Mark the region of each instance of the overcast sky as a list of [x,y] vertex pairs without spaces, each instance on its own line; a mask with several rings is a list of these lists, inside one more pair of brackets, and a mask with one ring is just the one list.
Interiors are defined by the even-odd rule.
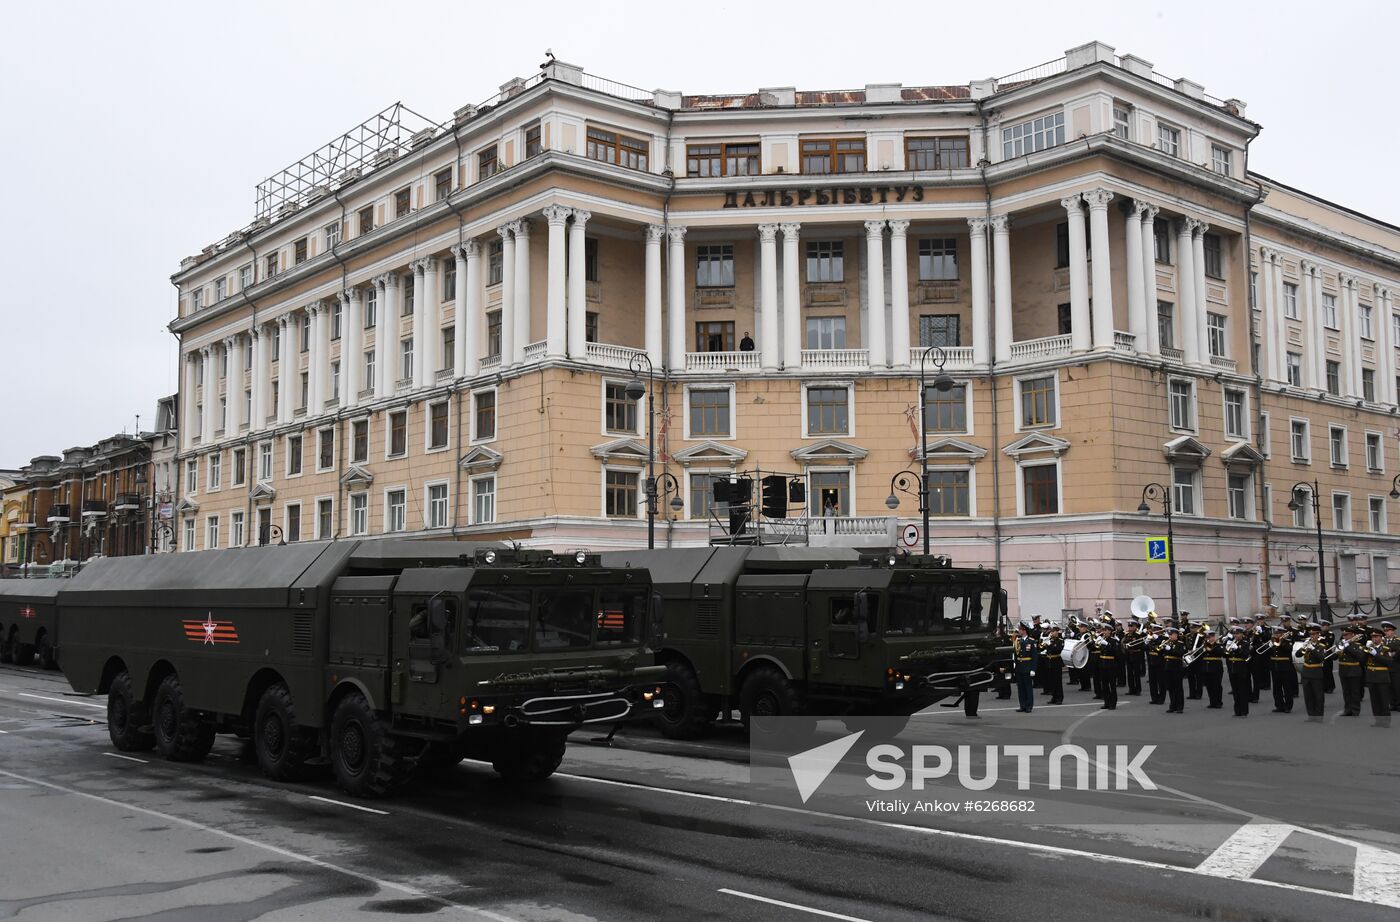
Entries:
[[1191,77],[1217,98],[1240,97],[1264,130],[1250,151],[1256,171],[1392,223],[1400,223],[1400,185],[1391,172],[1398,143],[1394,38],[1400,14],[1385,3],[1206,2],[945,4],[858,2],[761,3],[415,2],[74,3],[5,3],[0,21],[6,40],[0,63],[0,165],[10,217],[0,230],[0,357],[7,373],[0,433],[0,469],[101,438],[151,424],[157,398],[177,390],[175,341],[165,328],[176,312],[170,277],[182,259],[252,221],[255,184],[397,100],[440,123],[457,107],[489,97],[507,78],[535,73],[546,49],[592,73],[638,86],[694,92],[745,92],[765,85],[838,90],[873,83],[954,84],[1011,73],[1057,57],[1093,38],[1152,61],[1162,74]]

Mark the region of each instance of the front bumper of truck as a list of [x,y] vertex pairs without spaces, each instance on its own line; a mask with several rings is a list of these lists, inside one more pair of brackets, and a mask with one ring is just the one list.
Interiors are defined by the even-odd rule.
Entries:
[[655,710],[662,708],[666,683],[661,680],[665,673],[664,667],[644,667],[628,671],[629,684],[616,684],[623,674],[613,670],[605,670],[613,675],[601,676],[602,670],[574,670],[507,676],[478,683],[477,693],[459,698],[459,730],[498,726],[510,728],[524,726],[567,728],[650,718]]

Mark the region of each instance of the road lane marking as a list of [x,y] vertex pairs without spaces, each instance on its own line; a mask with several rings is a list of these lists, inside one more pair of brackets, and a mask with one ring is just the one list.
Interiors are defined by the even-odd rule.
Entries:
[[6,735],[11,731],[0,730],[0,735]]
[[149,764],[149,761],[114,752],[104,751],[102,754],[106,756],[125,760],[143,764]]
[[390,815],[388,811],[379,810],[315,795],[308,795],[310,799],[368,813],[383,815]]
[[1201,873],[1236,879],[1245,879],[1253,876],[1294,831],[1296,827],[1289,824],[1263,823],[1250,823],[1240,827],[1195,869]]
[[520,922],[515,919],[489,910],[458,903],[413,887],[365,874],[327,861],[171,814],[41,780],[0,769],[0,775],[74,796],[98,802],[121,810],[132,811],[224,838],[245,846],[258,849],[360,880],[420,899],[430,900],[445,906],[498,922]]
[[720,888],[717,892],[728,895],[756,901],[834,919],[843,920],[847,922],[869,922],[860,918],[805,906],[793,903],[726,888]]
[[[1065,709],[1087,707],[1102,708],[1101,702],[1096,701],[1087,703],[1051,705],[1043,704],[1034,710],[1031,714],[1048,713]],[[925,718],[930,717],[961,715],[965,712],[960,708],[952,708],[942,711],[936,711],[928,710],[914,713],[911,717]],[[995,707],[993,708],[980,708],[978,714],[1005,711],[1016,711],[1020,709],[1008,707]]]
[[106,710],[106,704],[95,704],[90,702],[71,699],[57,698],[20,692],[17,696],[35,699],[87,707],[92,708]]
[[1400,854],[1364,844],[1357,844],[1353,895],[1357,899],[1392,906],[1400,906]]

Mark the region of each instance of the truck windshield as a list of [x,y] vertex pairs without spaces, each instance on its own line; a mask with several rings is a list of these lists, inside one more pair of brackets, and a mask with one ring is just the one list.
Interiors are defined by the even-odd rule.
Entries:
[[531,594],[529,590],[503,590],[487,587],[471,589],[467,595],[466,617],[464,624],[464,653],[471,655],[523,651],[527,648]]
[[885,634],[889,636],[920,636],[985,632],[995,627],[995,612],[994,593],[990,588],[973,584],[944,583],[934,584],[913,582],[892,586],[889,591],[889,614]]
[[649,595],[645,589],[579,588],[500,589],[493,587],[477,587],[469,590],[466,597],[466,614],[463,624],[463,652],[468,655],[523,652],[531,648],[532,633],[534,651],[553,651],[634,645],[640,645],[648,615]]

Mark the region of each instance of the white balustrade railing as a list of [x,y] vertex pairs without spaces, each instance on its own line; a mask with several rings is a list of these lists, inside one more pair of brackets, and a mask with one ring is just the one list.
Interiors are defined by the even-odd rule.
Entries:
[[686,354],[686,366],[687,371],[712,372],[720,372],[740,370],[757,370],[761,368],[760,356],[756,351],[726,351],[691,353]]
[[523,354],[523,362],[529,363],[539,361],[543,359],[546,353],[547,345],[545,341],[541,341],[528,344],[524,347]]
[[1211,355],[1210,359],[1211,365],[1233,371],[1237,370],[1237,364],[1235,360],[1222,356]]
[[1163,358],[1179,363],[1184,361],[1184,355],[1182,350],[1169,347],[1162,347],[1160,351]]
[[1114,331],[1114,345],[1117,350],[1130,353],[1135,351],[1135,342],[1136,338],[1134,334],[1130,332],[1120,331]]
[[1066,334],[1011,343],[1011,360],[1035,360],[1052,358],[1067,355],[1071,352],[1071,335]]
[[[944,369],[950,371],[971,369],[973,364],[973,347],[942,347],[946,360]],[[918,346],[911,346],[909,360],[910,367],[919,368],[923,355],[928,347]],[[936,354],[932,353],[925,364],[926,368],[931,369],[935,368],[933,360]]]
[[644,352],[644,350],[619,345],[590,342],[586,344],[586,357],[588,361],[598,364],[619,368],[629,368],[632,358],[636,355]]
[[869,366],[868,349],[834,349],[822,350],[801,350],[801,363],[804,368],[837,369],[863,369]]
[[499,368],[501,364],[501,355],[494,355],[482,357],[479,364],[482,369],[495,368]]

